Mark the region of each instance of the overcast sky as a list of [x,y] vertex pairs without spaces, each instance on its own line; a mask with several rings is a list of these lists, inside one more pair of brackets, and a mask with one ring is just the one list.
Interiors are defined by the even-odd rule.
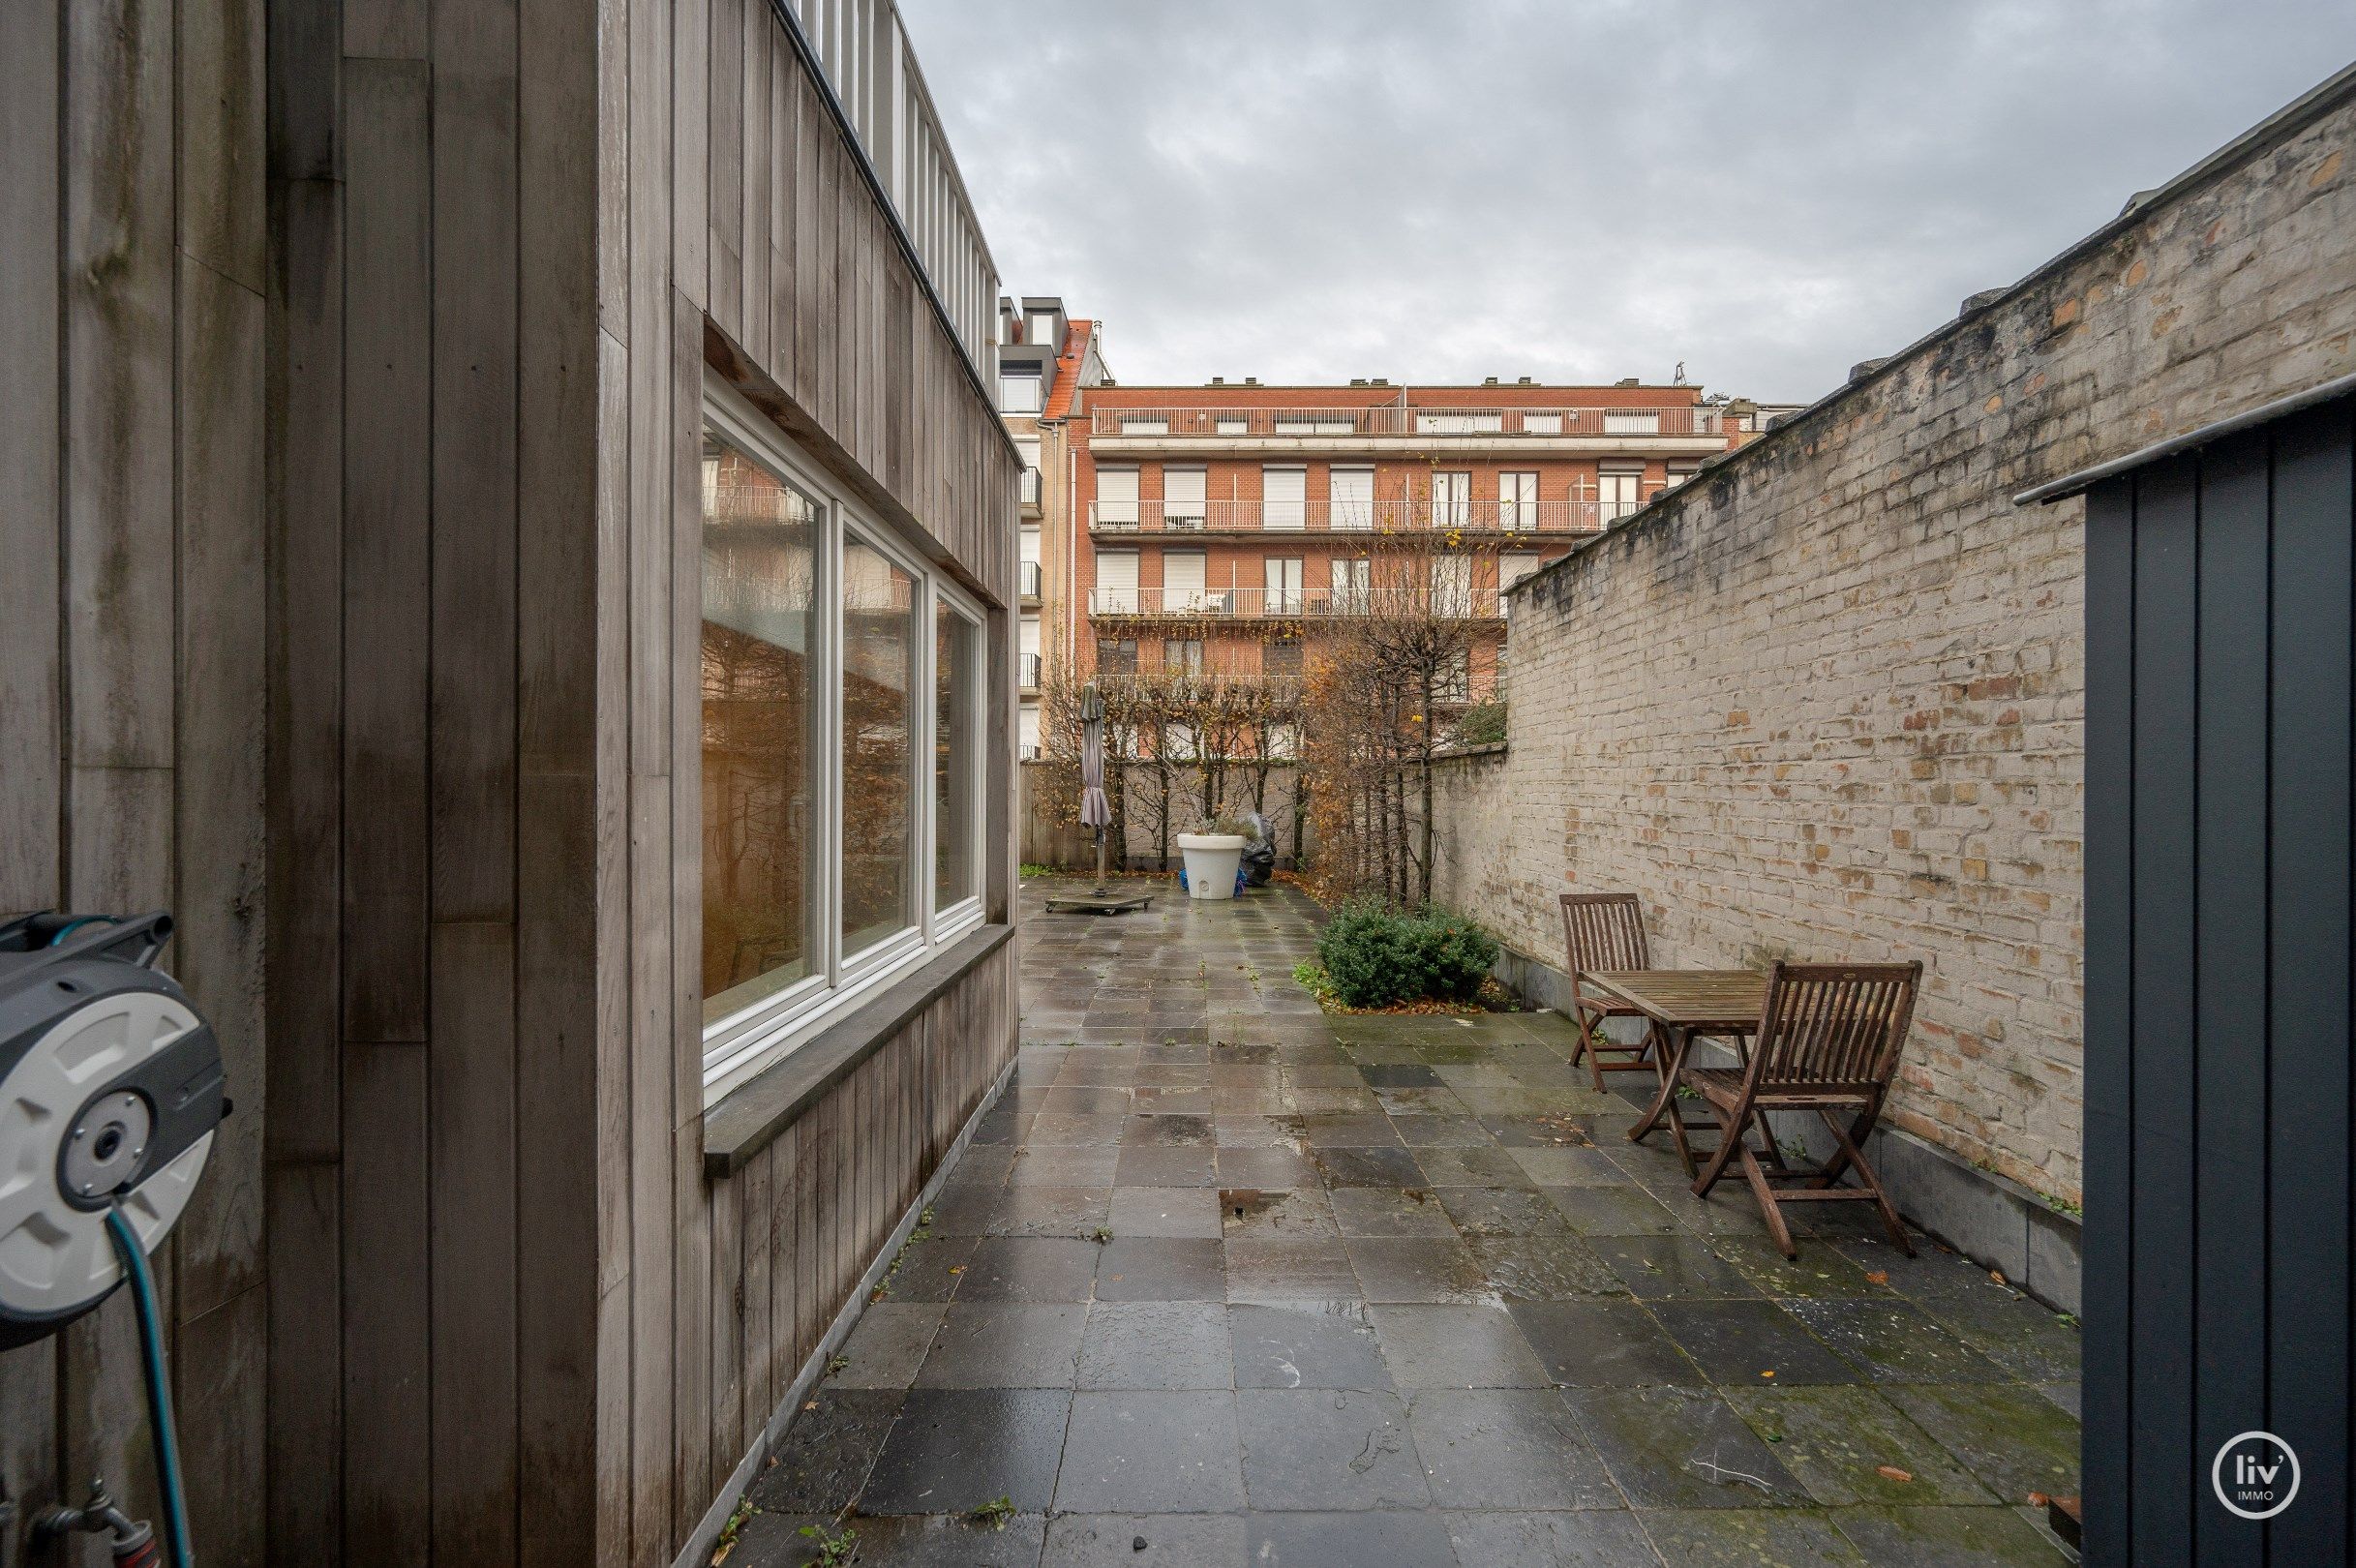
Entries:
[[1074,315],[1103,318],[1110,369],[1131,385],[1253,376],[1274,380],[1667,379],[1677,362],[1708,388],[1771,401],[1810,401],[1838,383],[1854,361],[1890,353],[1952,315],[1965,294],[2009,283],[2115,214],[2131,192],[2160,183],[2356,57],[2356,3],[2346,0],[2054,0],[2024,3],[1743,0],[900,0],[1009,293],[1061,294]]

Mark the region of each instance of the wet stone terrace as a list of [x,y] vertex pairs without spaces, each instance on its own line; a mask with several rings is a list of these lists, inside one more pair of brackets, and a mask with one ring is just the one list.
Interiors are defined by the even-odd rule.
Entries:
[[1038,882],[1023,888],[1024,1024],[1018,1071],[913,1243],[762,1475],[733,1562],[762,1568],[820,1559],[806,1524],[833,1533],[838,1562],[961,1565],[1558,1565],[2050,1564],[2066,1560],[2028,1495],[2077,1492],[2076,1328],[1924,1240],[1915,1260],[1877,1238],[1863,1205],[1828,1205],[1793,1264],[1774,1251],[1740,1183],[1695,1200],[1664,1138],[1628,1144],[1633,1106],[1568,1067],[1569,1026],[1555,1014],[1327,1017],[1289,974],[1314,943],[1315,907],[1286,889],[1195,906],[1168,894],[1131,917],[1047,916]]

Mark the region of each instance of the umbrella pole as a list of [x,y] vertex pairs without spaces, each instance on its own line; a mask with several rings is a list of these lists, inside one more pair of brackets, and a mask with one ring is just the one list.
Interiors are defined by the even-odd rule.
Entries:
[[1102,825],[1095,829],[1097,859],[1097,880],[1094,891],[1100,897],[1107,895],[1106,883],[1106,844],[1105,829]]

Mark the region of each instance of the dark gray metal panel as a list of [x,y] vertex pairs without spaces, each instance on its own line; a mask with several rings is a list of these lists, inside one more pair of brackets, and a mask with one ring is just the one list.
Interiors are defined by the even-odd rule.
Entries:
[[[2265,1428],[2265,1381],[2252,1372],[2266,1365],[2268,1248],[2265,1225],[2251,1221],[2266,1185],[2268,1130],[2263,1030],[2266,1016],[2267,805],[2269,600],[2269,438],[2260,432],[2233,437],[2202,453],[2199,473],[2196,787],[2196,1060],[2192,1076],[2197,1117],[2193,1271],[2195,1356],[2188,1358],[2194,1391],[2193,1462],[2240,1432]],[[2263,1561],[2263,1531],[2223,1512],[2206,1495],[2195,1468],[2192,1556],[2206,1568],[2238,1568]]]
[[[2352,1250],[2351,1042],[2356,830],[2356,399],[2343,398],[2101,482],[2087,492],[2085,1497],[2087,1563],[2102,1568],[2186,1562],[2233,1567],[2348,1562]],[[2285,1438],[2303,1464],[2296,1502],[2264,1525],[2230,1517],[2209,1493],[2210,1464],[2226,1439],[2253,1429]]]
[[2133,1146],[2129,1014],[2132,997],[2134,562],[2131,481],[2118,479],[2096,488],[2086,497],[2086,678],[2085,893],[2086,901],[2084,1123],[2083,1474],[2085,1562],[2092,1568],[2129,1568],[2133,1560],[2130,1528],[2131,1476],[2126,1435],[2133,1430],[2131,1333]]
[[2350,1271],[2350,752],[2352,558],[2351,404],[2344,402],[2288,418],[2275,428],[2271,831],[2271,995],[2272,1171],[2266,1211],[2276,1267],[2271,1277],[2270,1430],[2288,1441],[2303,1460],[2301,1494],[2268,1528],[2273,1563],[2347,1562]]
[[2184,457],[2155,466],[2135,477],[2134,857],[2131,1042],[2134,1223],[2130,1254],[2137,1288],[2129,1339],[2140,1373],[2174,1361],[2182,1371],[2174,1377],[2138,1376],[2131,1450],[2136,1472],[2132,1507],[2137,1568],[2190,1562],[2193,1480],[2183,1461],[2191,1446],[2192,1257],[2194,1252],[2194,910],[2195,658],[2197,623],[2197,462]]

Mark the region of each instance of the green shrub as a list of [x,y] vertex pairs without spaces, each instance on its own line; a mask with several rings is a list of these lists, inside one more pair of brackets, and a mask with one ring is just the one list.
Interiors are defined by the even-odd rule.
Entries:
[[1497,942],[1470,918],[1437,907],[1427,909],[1415,922],[1429,994],[1453,1002],[1470,1002],[1476,998],[1500,951]]
[[1381,1007],[1425,994],[1421,949],[1407,918],[1375,902],[1352,902],[1334,912],[1318,938],[1317,950],[1335,996],[1344,1006],[1365,1008]]
[[1417,913],[1405,913],[1370,900],[1346,904],[1332,916],[1318,939],[1317,953],[1335,1000],[1350,1008],[1375,1008],[1431,997],[1455,1003],[1475,998],[1498,952],[1497,943],[1469,917],[1435,907]]

